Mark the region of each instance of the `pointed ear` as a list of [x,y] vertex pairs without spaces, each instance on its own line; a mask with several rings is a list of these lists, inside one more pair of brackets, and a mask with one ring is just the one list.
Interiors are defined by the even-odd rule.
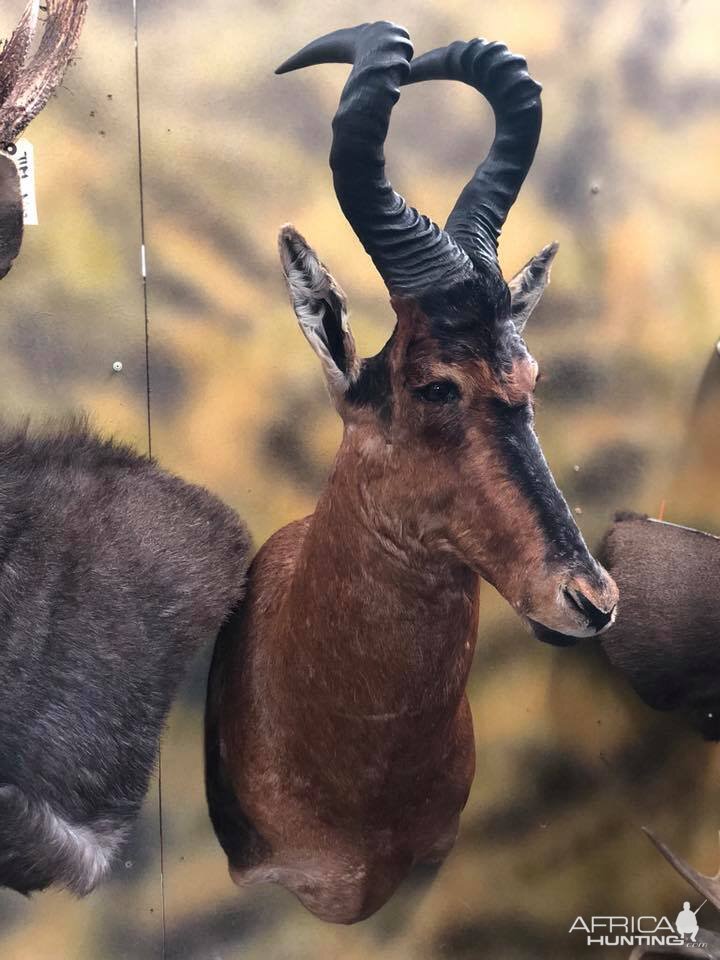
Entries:
[[547,285],[550,281],[550,271],[553,261],[558,249],[558,244],[554,242],[546,246],[521,269],[511,280],[508,285],[511,294],[512,318],[519,333],[522,333],[526,323],[539,301]]
[[303,333],[321,361],[332,399],[340,399],[358,373],[359,365],[354,341],[348,321],[346,296],[312,249],[291,224],[281,228],[279,239],[279,252],[293,308]]

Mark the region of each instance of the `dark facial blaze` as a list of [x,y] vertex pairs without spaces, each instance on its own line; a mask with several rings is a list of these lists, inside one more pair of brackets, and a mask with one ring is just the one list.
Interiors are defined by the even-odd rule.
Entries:
[[[352,465],[354,457],[378,458],[371,476],[376,485],[378,510],[434,556],[453,555],[455,559],[490,581],[545,641],[566,642],[567,637],[593,636],[611,622],[617,600],[616,586],[591,557],[546,464],[533,429],[533,395],[538,370],[522,339],[521,331],[532,307],[515,277],[508,287],[497,270],[484,268],[472,278],[418,297],[392,297],[397,323],[390,340],[376,357],[361,361],[348,324],[345,295],[303,239],[289,224],[280,233],[280,252],[288,287],[301,329],[321,361],[330,394],[347,425],[344,462]],[[523,278],[536,260],[543,261],[542,286],[555,248],[551,244],[519,273]]]
[[546,536],[548,562],[582,562],[586,555],[587,550],[566,503],[553,478],[542,451],[534,429],[534,415],[532,401],[515,406],[497,400],[495,408],[494,439],[506,465],[508,473],[520,487],[525,498],[532,506],[536,516]]
[[[346,398],[351,406],[372,408],[389,431],[407,426],[407,437],[420,437],[425,445],[456,460],[478,458],[478,441],[504,484],[512,485],[515,506],[498,496],[498,509],[517,514],[516,526],[498,524],[498,539],[510,540],[518,535],[527,516],[531,514],[540,552],[538,558],[547,570],[565,570],[559,601],[593,633],[607,626],[613,603],[608,601],[608,576],[592,559],[568,507],[551,474],[535,434],[533,395],[538,369],[512,319],[509,288],[498,274],[488,272],[472,281],[418,299],[393,301],[398,317],[398,328],[380,353],[364,363]],[[555,643],[568,643],[567,636],[528,618],[542,640]],[[468,500],[476,491],[468,490]]]
[[[486,411],[490,412],[493,443],[502,456],[509,476],[520,485],[546,534],[549,561],[576,561],[586,558],[587,550],[563,497],[553,479],[535,434],[533,396],[537,368],[510,316],[510,300],[507,284],[495,274],[418,299],[418,307],[428,324],[425,348],[439,363],[458,370],[482,363],[488,383]],[[393,399],[390,365],[395,333],[380,353],[364,362],[360,375],[350,388],[347,398],[351,405],[372,407],[388,422],[392,419]],[[439,388],[449,381],[445,378],[427,385],[436,388],[437,403],[453,404],[459,397]],[[463,441],[461,428],[447,412],[443,418],[458,443]],[[433,391],[425,392],[410,386],[431,403]]]
[[[500,277],[483,275],[471,281],[456,285],[448,290],[427,294],[416,302],[402,299],[393,301],[399,315],[409,307],[411,311],[427,321],[429,335],[435,346],[439,360],[449,364],[485,359],[497,365],[499,373],[502,368],[511,369],[514,348],[525,348],[509,318],[510,299],[507,286]],[[347,400],[351,405],[371,407],[387,418],[391,417],[392,404],[391,357],[396,338],[395,332],[379,354],[364,361],[360,374],[348,391]]]

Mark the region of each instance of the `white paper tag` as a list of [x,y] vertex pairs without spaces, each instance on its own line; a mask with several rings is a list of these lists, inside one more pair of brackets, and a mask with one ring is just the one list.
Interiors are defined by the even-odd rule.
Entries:
[[38,225],[38,218],[36,188],[34,148],[30,141],[21,137],[16,143],[16,151],[12,158],[17,168],[20,179],[23,203],[23,220],[25,225]]

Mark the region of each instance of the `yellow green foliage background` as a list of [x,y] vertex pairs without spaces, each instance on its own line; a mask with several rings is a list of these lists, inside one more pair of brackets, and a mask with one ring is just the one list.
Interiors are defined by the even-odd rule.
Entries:
[[[499,39],[527,57],[532,74],[544,84],[544,130],[536,162],[501,239],[501,262],[509,275],[552,238],[562,244],[549,289],[526,334],[543,370],[536,417],[545,452],[589,542],[596,543],[616,508],[636,509],[720,532],[718,503],[720,359],[715,350],[720,302],[720,11],[715,0],[488,0],[481,4],[433,0],[378,0],[299,3],[286,0],[139,0],[141,172],[139,168],[133,12],[131,0],[93,0],[79,55],[57,97],[29,130],[38,156],[40,227],[28,228],[21,257],[1,288],[0,367],[4,413],[9,420],[87,410],[101,429],[148,448],[148,401],[143,287],[140,275],[140,179],[146,227],[151,450],[164,466],[219,493],[245,517],[258,544],[281,525],[312,510],[340,437],[340,425],[324,394],[319,369],[288,308],[276,257],[276,228],[289,219],[308,237],[349,295],[356,338],[366,355],[380,348],[393,323],[384,287],[338,210],[327,165],[331,119],[348,68],[334,64],[277,79],[273,67],[309,39],[336,27],[389,18],[408,26],[417,51],[475,35]],[[239,891],[231,883],[207,819],[203,796],[201,738],[205,657],[196,663],[166,734],[162,756],[162,883],[157,786],[131,844],[109,883],[83,903],[54,892],[30,900],[0,892],[0,955],[6,960],[366,960],[561,960],[606,955],[567,930],[578,914],[675,914],[690,893],[639,832],[645,822],[708,874],[717,868],[717,753],[675,718],[654,714],[642,705],[591,644],[558,651],[536,643],[491,588],[484,588],[479,645],[470,687],[477,739],[477,775],[457,846],[433,884],[413,880],[374,918],[348,929],[312,919],[288,893],[268,887]],[[476,93],[457,84],[426,84],[404,90],[387,140],[388,165],[395,187],[441,223],[491,140],[493,116]],[[4,0],[0,32],[5,37],[21,13],[22,0]],[[709,906],[702,923],[718,925]]]

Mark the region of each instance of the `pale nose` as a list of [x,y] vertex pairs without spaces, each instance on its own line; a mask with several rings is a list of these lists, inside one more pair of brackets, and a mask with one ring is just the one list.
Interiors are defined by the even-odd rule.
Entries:
[[609,609],[602,609],[582,591],[576,587],[564,588],[565,598],[568,604],[580,612],[586,619],[590,627],[598,633],[608,626],[613,620],[617,604],[612,604]]

